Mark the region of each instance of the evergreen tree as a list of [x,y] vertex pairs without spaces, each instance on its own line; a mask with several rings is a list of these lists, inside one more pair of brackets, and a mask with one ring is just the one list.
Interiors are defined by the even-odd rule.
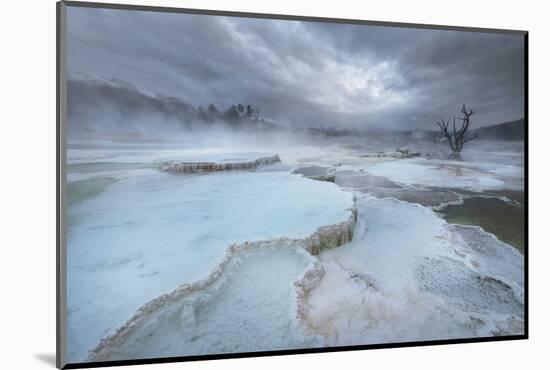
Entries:
[[242,116],[245,110],[244,106],[240,104],[239,103],[237,107],[237,111],[238,111],[240,116]]
[[247,105],[246,108],[246,116],[247,118],[251,118],[253,115],[254,111],[252,107],[250,106],[252,105]]
[[237,106],[233,105],[225,112],[224,116],[227,121],[232,122],[236,122],[240,119],[240,115]]
[[197,118],[202,121],[205,122],[209,121],[208,120],[208,115],[206,111],[203,106],[199,105],[198,107]]
[[219,118],[219,112],[215,105],[211,103],[208,107],[208,122],[212,123],[213,122],[217,119]]

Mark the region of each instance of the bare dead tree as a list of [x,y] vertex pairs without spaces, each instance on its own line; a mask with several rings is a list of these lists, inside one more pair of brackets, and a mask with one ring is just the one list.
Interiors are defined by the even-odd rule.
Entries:
[[441,122],[437,121],[437,125],[441,128],[441,135],[446,137],[452,152],[449,158],[458,159],[462,158],[460,154],[465,143],[475,139],[478,137],[477,133],[468,137],[466,134],[469,128],[471,122],[470,118],[474,113],[473,109],[467,110],[464,103],[461,111],[464,116],[458,119],[462,121],[461,127],[457,130],[456,123],[456,117],[453,117],[452,133],[449,132],[449,128],[450,118],[446,122],[443,118]]

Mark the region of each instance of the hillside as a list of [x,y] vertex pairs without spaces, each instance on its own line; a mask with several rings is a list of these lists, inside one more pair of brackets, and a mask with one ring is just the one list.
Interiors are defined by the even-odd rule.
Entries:
[[213,125],[224,125],[234,129],[259,130],[273,130],[278,128],[276,124],[260,117],[254,108],[249,104],[233,104],[225,110],[219,110],[213,103],[206,107],[193,105],[184,101],[177,97],[170,97],[151,93],[140,89],[128,82],[117,79],[105,78],[93,78],[80,73],[70,73],[67,80],[68,110],[69,129],[99,129],[103,128],[136,129],[154,129],[171,127],[188,129]]
[[490,140],[524,140],[525,126],[523,118],[518,120],[507,122],[500,124],[484,127],[473,130],[472,133],[477,133],[481,139]]

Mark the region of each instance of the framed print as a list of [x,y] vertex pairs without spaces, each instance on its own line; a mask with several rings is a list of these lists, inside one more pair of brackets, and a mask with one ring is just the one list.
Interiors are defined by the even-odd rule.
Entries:
[[527,31],[410,24],[66,1],[58,3],[57,117],[58,133],[57,359],[59,368],[87,367],[519,339],[528,337],[527,132]]

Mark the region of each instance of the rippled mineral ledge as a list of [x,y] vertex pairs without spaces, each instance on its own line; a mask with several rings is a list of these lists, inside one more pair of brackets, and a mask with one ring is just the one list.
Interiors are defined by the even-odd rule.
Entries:
[[179,162],[175,161],[165,162],[161,169],[166,172],[175,173],[184,173],[207,172],[239,170],[256,168],[261,165],[273,164],[281,161],[279,155],[275,153],[275,155],[258,158],[250,161],[226,162]]
[[[236,276],[249,281],[237,261],[260,247],[271,246],[278,257],[294,260],[284,250],[292,250],[301,255],[308,255],[304,261],[323,250],[339,246],[352,238],[355,221],[353,194],[326,182],[312,181],[287,171],[216,171],[204,176],[175,176],[168,172],[154,171],[120,180],[108,187],[91,201],[79,203],[69,209],[70,216],[79,221],[72,225],[68,233],[69,248],[67,267],[71,283],[67,287],[69,339],[68,353],[72,362],[85,361],[92,349],[98,349],[89,357],[94,359],[137,358],[146,352],[153,357],[172,355],[188,355],[211,352],[213,344],[201,336],[201,346],[191,340],[197,333],[189,328],[183,331],[190,339],[168,353],[160,344],[170,344],[160,326],[153,324],[161,311],[170,311],[173,303],[194,300],[195,293]],[[304,268],[298,260],[295,274],[282,274],[279,286],[290,287]],[[142,329],[149,323],[158,335],[155,346],[148,338],[148,347],[139,345],[147,335]],[[275,348],[252,341],[234,343],[247,351]],[[235,338],[239,338],[238,324],[226,312],[207,317],[200,323],[226,318],[235,323]],[[281,316],[281,327],[292,324],[296,313],[290,312]],[[246,297],[245,302],[255,296],[255,290],[248,290],[240,282],[237,287]],[[235,262],[235,269],[225,275],[224,258]],[[295,292],[288,292],[288,297],[281,312],[287,312]],[[286,268],[286,262],[270,265],[275,269]],[[239,155],[239,161],[263,157]],[[236,162],[237,154],[231,157],[224,155],[226,162]],[[254,316],[256,326],[262,327],[261,316]],[[181,323],[187,328],[194,323],[182,318]],[[269,260],[273,264],[276,259],[257,257],[257,261]],[[270,290],[271,276],[266,283],[266,292]],[[236,315],[246,309],[230,309]],[[293,344],[284,342],[279,348],[287,348]],[[232,256],[241,250],[243,254],[236,259]],[[198,310],[198,317],[209,312]],[[267,268],[260,263],[260,273]],[[281,341],[289,336],[285,334],[279,337]],[[271,319],[272,315],[259,310]],[[227,350],[222,346],[215,350]]]
[[[186,342],[184,332],[192,330],[202,324],[198,321],[202,316],[205,321],[215,320],[200,311],[200,305],[196,302],[201,296],[193,298],[192,295],[203,291],[207,293],[222,278],[233,263],[236,256],[240,253],[272,248],[282,250],[289,248],[304,249],[312,255],[318,255],[322,250],[340,247],[353,239],[353,231],[357,218],[357,210],[354,199],[354,206],[348,210],[350,214],[347,220],[339,223],[319,227],[314,233],[303,239],[297,239],[282,237],[269,240],[231,244],[226,251],[223,259],[215,269],[204,279],[181,285],[171,292],[159,296],[140,307],[130,319],[113,333],[101,339],[97,346],[90,351],[86,361],[100,361],[119,360],[145,353],[155,357],[177,354],[165,353],[161,337],[166,334],[163,330],[157,331],[154,326],[164,327],[177,326],[175,340],[181,341],[180,355],[197,354],[186,352],[185,348],[191,344]],[[314,287],[318,285],[324,272],[318,263],[313,263],[299,280],[293,283],[298,300],[302,300]],[[191,320],[183,314],[174,318],[170,316],[170,322],[166,323],[166,312],[179,312],[185,304],[193,306]],[[294,324],[295,315],[291,315],[284,319],[280,327],[289,326],[289,322]],[[299,302],[296,308],[299,317],[304,316],[303,302]],[[227,313],[230,322],[239,319],[232,318],[229,309]],[[249,350],[266,350],[266,348],[245,348]],[[234,274],[238,273],[238,266],[233,266]],[[251,323],[242,323],[243,328]],[[198,339],[192,334],[192,340]]]

